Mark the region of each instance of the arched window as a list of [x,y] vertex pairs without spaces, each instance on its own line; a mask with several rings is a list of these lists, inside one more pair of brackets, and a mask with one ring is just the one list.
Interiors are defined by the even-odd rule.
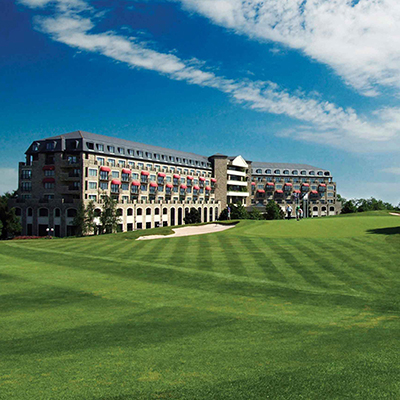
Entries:
[[147,208],[146,211],[146,215],[151,215],[151,208]]
[[314,206],[313,209],[313,211],[318,211],[318,207],[316,206]]
[[27,210],[27,216],[31,216],[30,217],[33,215],[33,211],[31,207],[30,206]]
[[127,211],[127,216],[132,216],[133,214],[133,209],[132,208],[128,208]]
[[274,174],[280,174],[280,170],[278,169],[274,171]]
[[299,173],[302,175],[306,175],[306,171],[304,170],[303,170]]
[[155,215],[159,215],[160,214],[160,210],[161,209],[157,208],[155,210]]
[[326,211],[326,207],[324,205],[321,209],[322,211]]
[[16,216],[20,216],[22,215],[22,211],[21,208],[17,207],[15,209],[15,214]]
[[325,171],[324,174],[326,176],[330,176],[330,172],[329,171]]
[[298,170],[293,170],[292,173],[293,175],[297,175],[298,174]]
[[315,171],[309,171],[309,175],[315,175]]
[[96,210],[95,208],[95,217],[100,217],[101,215],[101,210],[97,208]]
[[267,174],[271,174],[272,172],[272,170],[270,169],[266,169],[265,172]]
[[323,172],[322,171],[318,171],[317,174],[319,176],[323,176]]
[[55,208],[54,211],[54,217],[58,218],[59,217],[61,216],[61,210],[59,208]]
[[262,170],[261,169],[257,169],[256,172],[257,174],[261,174],[262,172]]
[[142,215],[143,211],[141,208],[138,208],[137,211],[137,215],[140,216]]
[[67,217],[72,218],[76,217],[77,213],[77,210],[75,209],[68,209],[67,212]]
[[117,216],[123,216],[123,209],[119,208],[117,210]]
[[48,209],[46,208],[40,208],[39,211],[39,217],[48,217]]
[[330,212],[334,212],[335,210],[335,209],[332,205],[329,209]]
[[283,174],[288,175],[289,174],[289,170],[285,170],[284,169]]
[[167,215],[168,213],[168,209],[167,208],[163,208],[163,215]]

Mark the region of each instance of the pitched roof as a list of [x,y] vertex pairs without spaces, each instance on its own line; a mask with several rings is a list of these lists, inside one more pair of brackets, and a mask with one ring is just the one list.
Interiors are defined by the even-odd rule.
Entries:
[[317,171],[328,171],[328,170],[307,164],[285,163],[264,162],[260,162],[254,161],[252,164],[252,168],[255,169],[269,169],[273,170],[277,169],[284,170],[282,169],[294,170],[292,169],[300,170],[304,170],[308,171],[312,170]]

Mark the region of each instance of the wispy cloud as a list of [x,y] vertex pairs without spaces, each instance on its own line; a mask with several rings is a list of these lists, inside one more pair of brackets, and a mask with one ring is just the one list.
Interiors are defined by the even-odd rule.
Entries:
[[301,0],[178,0],[188,9],[209,18],[213,23],[220,25],[255,39],[271,41],[303,52],[310,57],[329,66],[349,84],[367,96],[376,96],[381,86],[400,89],[400,1],[394,0]]
[[[370,117],[359,116],[353,109],[344,109],[330,102],[325,102],[316,96],[301,93],[291,94],[272,82],[254,81],[239,79],[228,79],[204,68],[200,60],[183,60],[173,53],[162,53],[149,48],[136,37],[127,37],[113,31],[94,33],[95,24],[100,15],[87,4],[80,0],[20,0],[26,5],[40,9],[46,6],[53,9],[53,14],[44,16],[38,16],[36,20],[38,29],[49,35],[55,40],[77,49],[101,54],[114,60],[125,63],[130,67],[146,69],[165,75],[171,79],[184,81],[190,84],[216,89],[227,94],[231,99],[256,111],[283,115],[300,121],[307,126],[294,132],[284,132],[284,134],[298,140],[308,140],[343,148],[350,151],[381,150],[393,150],[393,143],[400,140],[400,108],[387,108],[378,110]],[[215,7],[231,7],[236,2],[215,0]],[[228,17],[230,13],[225,10],[224,15],[232,22]]]
[[400,167],[389,167],[391,168],[386,168],[382,170],[382,172],[391,174],[400,175]]

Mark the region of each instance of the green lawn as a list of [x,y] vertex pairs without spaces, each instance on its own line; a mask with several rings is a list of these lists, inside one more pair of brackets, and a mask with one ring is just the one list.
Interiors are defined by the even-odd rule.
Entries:
[[[11,241],[0,243],[0,399],[95,399],[112,400],[147,399],[400,399],[400,256],[400,217],[373,214],[368,216],[312,219],[301,221],[244,221],[222,233],[136,242],[137,232],[78,239]],[[168,227],[155,231],[169,233]]]

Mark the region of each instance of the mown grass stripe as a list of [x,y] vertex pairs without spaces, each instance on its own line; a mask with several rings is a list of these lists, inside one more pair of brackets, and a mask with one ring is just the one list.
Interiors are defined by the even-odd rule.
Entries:
[[218,234],[214,235],[218,242],[218,246],[217,250],[224,256],[226,264],[230,271],[232,275],[247,276],[248,272],[245,266],[242,262],[240,257],[240,253],[236,249],[233,243],[237,240],[236,239],[226,235]]

